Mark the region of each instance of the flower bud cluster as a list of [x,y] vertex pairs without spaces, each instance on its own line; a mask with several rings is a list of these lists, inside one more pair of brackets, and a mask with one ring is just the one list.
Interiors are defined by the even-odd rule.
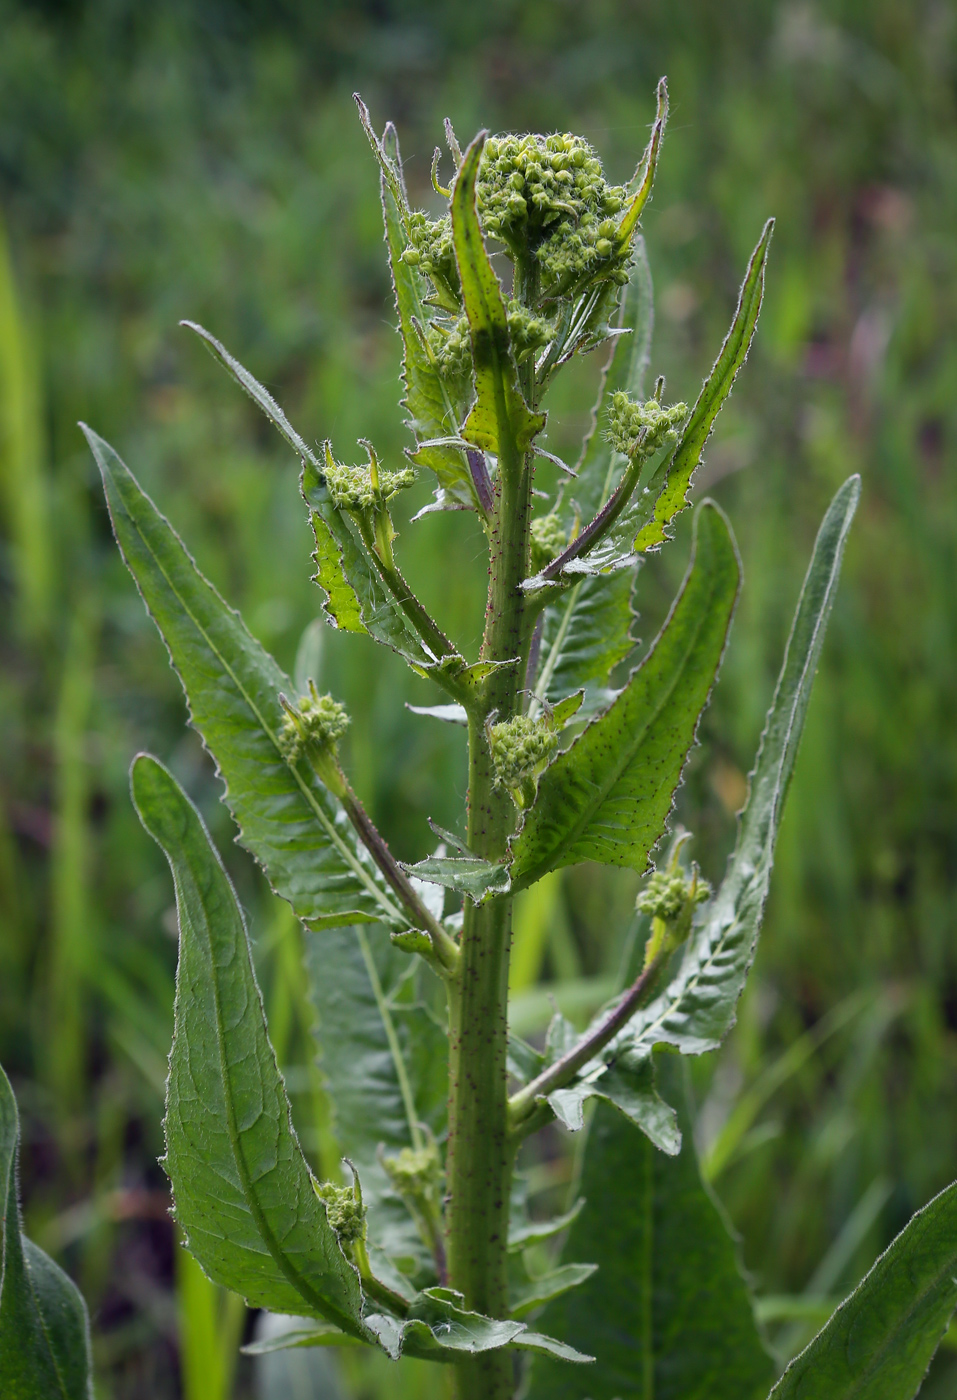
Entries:
[[382,1156],[381,1161],[393,1187],[402,1198],[421,1206],[439,1201],[442,1178],[442,1167],[436,1142],[430,1139],[427,1146],[421,1149],[403,1148],[396,1156]]
[[460,283],[452,238],[451,219],[448,215],[436,221],[431,220],[424,212],[414,211],[409,214],[408,231],[411,245],[402,253],[402,260],[409,265],[418,267],[421,272],[452,292],[456,297],[460,297]]
[[496,774],[496,784],[507,788],[518,807],[525,808],[531,806],[536,796],[538,779],[558,745],[558,736],[548,716],[534,719],[519,715],[508,721],[491,725],[488,730],[491,752]]
[[486,231],[506,243],[513,253],[531,252],[540,264],[542,291],[553,294],[599,275],[626,282],[629,251],[620,246],[616,219],[628,197],[626,189],[606,184],[601,163],[592,147],[580,137],[558,133],[545,137],[532,134],[488,139],[484,148],[477,187],[478,208]]
[[439,321],[431,321],[426,332],[427,341],[441,376],[452,381],[460,381],[470,374],[472,366],[470,335],[467,318],[463,315],[449,326]]
[[710,898],[711,886],[695,874],[690,880],[678,866],[673,870],[656,870],[652,875],[645,890],[640,893],[636,901],[636,907],[639,912],[661,920],[667,924],[676,922],[685,910],[690,900],[693,906]]
[[364,1242],[366,1235],[366,1208],[353,1187],[340,1187],[332,1183],[316,1185],[316,1193],[325,1204],[328,1222],[337,1235],[340,1245],[345,1249]]
[[330,694],[319,695],[314,683],[309,681],[310,693],[300,698],[296,706],[287,706],[279,736],[279,742],[284,756],[289,763],[295,763],[307,748],[325,751],[331,750],[349,726],[350,720],[344,706],[334,700]]
[[325,480],[334,503],[338,508],[356,512],[370,509],[378,503],[392,498],[398,491],[414,485],[415,473],[411,467],[395,472],[388,471],[377,467],[373,471],[373,464],[357,465],[340,464],[328,459],[324,470]]
[[655,397],[644,403],[637,403],[624,392],[620,391],[612,395],[606,438],[620,452],[631,459],[651,457],[662,446],[675,444],[678,438],[678,429],[688,415],[687,404],[681,403],[664,407]]
[[547,515],[534,518],[531,524],[531,572],[537,574],[556,558],[567,545],[568,539],[557,512],[552,512]]
[[507,309],[507,317],[510,339],[516,362],[521,363],[547,344],[554,334],[554,327],[543,317],[535,316],[516,301],[510,300]]

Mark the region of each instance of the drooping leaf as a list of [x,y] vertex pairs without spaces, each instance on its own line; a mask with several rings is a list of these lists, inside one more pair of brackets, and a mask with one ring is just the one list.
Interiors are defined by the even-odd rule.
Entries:
[[4,1071],[0,1066],[0,1202],[2,1206],[2,1254],[0,1258],[0,1395],[9,1400],[93,1400],[92,1367],[88,1315],[84,1300],[71,1280],[48,1255],[21,1233],[18,1191],[19,1120],[14,1094]]
[[794,618],[782,666],[750,782],[750,797],[741,818],[737,844],[725,877],[714,899],[702,910],[681,955],[680,965],[662,993],[636,1016],[618,1039],[644,1053],[663,1041],[686,1053],[698,1054],[717,1047],[733,1024],[736,1005],[752,960],[769,885],[776,837],[830,612],[836,592],[846,539],[859,499],[860,479],[853,475],[838,491],[821,524]]
[[509,338],[506,310],[501,290],[487,254],[477,212],[475,187],[485,136],[482,132],[468,147],[458,172],[451,200],[453,242],[462,285],[463,299],[471,336],[475,379],[476,399],[462,428],[462,436],[475,446],[498,455],[505,471],[515,468],[508,458],[516,451],[522,452],[544,425],[544,415],[530,413],[520,391]]
[[510,887],[510,878],[507,866],[487,861],[480,857],[470,854],[459,856],[432,856],[404,868],[418,879],[468,895],[474,902],[479,903],[491,895],[507,893]]
[[643,870],[651,848],[660,837],[722,656],[739,587],[740,572],[736,548],[725,518],[715,505],[706,502],[697,513],[692,560],[680,593],[657,640],[614,704],[553,761],[541,778],[537,799],[513,843],[512,884],[516,890],[527,886],[552,869],[589,859]]
[[660,1098],[655,1085],[654,1064],[650,1056],[633,1068],[623,1063],[608,1064],[602,1061],[584,1070],[579,1078],[569,1087],[551,1092],[547,1101],[559,1120],[571,1131],[581,1130],[584,1120],[584,1104],[591,1098],[598,1098],[614,1106],[641,1130],[656,1147],[667,1155],[674,1156],[680,1151],[682,1141],[674,1110]]
[[397,930],[409,926],[381,877],[360,846],[341,808],[304,762],[293,770],[282,757],[277,741],[283,717],[278,693],[294,694],[291,680],[250,634],[242,620],[200,573],[181,540],[110,446],[91,431],[84,429],[101,471],[113,525],[120,550],[162,635],[187,696],[191,718],[213,756],[226,786],[225,800],[240,829],[240,840],[262,865],[273,888],[292,905],[298,916],[313,928],[382,918]]
[[598,1358],[586,1378],[540,1357],[533,1364],[528,1400],[671,1400],[758,1400],[765,1395],[774,1371],[757,1335],[747,1291],[736,1264],[734,1245],[718,1209],[701,1182],[688,1123],[684,1122],[684,1145],[677,1159],[665,1158],[626,1118],[599,1103],[590,1128],[580,1185],[586,1204],[569,1232],[565,1255],[590,1259],[600,1266],[594,1278],[546,1307],[539,1324],[576,1346],[586,1345]]
[[643,552],[660,544],[667,538],[667,529],[674,517],[688,502],[690,485],[718,413],[730,392],[737,374],[746,359],[757,322],[764,290],[764,274],[774,222],[772,218],[767,222],[749,263],[732,323],[712,370],[699,395],[687,424],[672,455],[662,466],[648,485],[654,503],[653,512],[634,538],[634,550]]
[[190,1249],[211,1279],[243,1295],[252,1306],[322,1318],[359,1337],[366,1335],[361,1323],[362,1295],[357,1273],[341,1252],[292,1126],[289,1104],[268,1036],[244,921],[232,886],[199,815],[170,774],[154,758],[140,754],[130,773],[133,799],[143,825],[167,855],[174,881],[180,936],[174,1028],[167,1093],[165,1166],[173,1186],[176,1214]]
[[[428,328],[432,313],[428,301],[430,292],[419,269],[402,260],[402,253],[410,246],[400,209],[384,170],[381,182],[382,207],[400,331],[403,339],[403,378],[406,392],[403,404],[408,413],[407,423],[418,444],[412,460],[434,472],[446,500],[470,507],[476,506],[475,488],[462,448],[445,444],[431,445],[437,439],[458,437],[466,405],[462,404],[448,381],[441,376],[416,327]],[[402,170],[395,128],[388,125],[381,146],[398,170]]]
[[369,1215],[369,1241],[391,1257],[424,1258],[411,1216],[392,1190],[379,1158],[379,1144],[391,1156],[406,1147],[423,1147],[427,1131],[440,1141],[445,1131],[447,1086],[447,1040],[428,996],[434,976],[420,959],[410,959],[390,943],[383,931],[358,926],[306,936],[306,965],[310,998],[318,1017],[313,1031],[320,1053],[320,1064],[334,1108],[334,1130],[339,1149],[357,1166]]
[[913,1400],[957,1306],[957,1187],[954,1183],[915,1214],[855,1290],[835,1312],[819,1334],[789,1366],[771,1393],[769,1400]]

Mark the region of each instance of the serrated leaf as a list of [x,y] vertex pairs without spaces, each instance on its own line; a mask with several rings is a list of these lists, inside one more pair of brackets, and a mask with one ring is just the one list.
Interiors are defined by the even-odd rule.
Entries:
[[586,1282],[596,1271],[598,1266],[594,1264],[568,1264],[559,1267],[535,1279],[530,1280],[518,1290],[514,1291],[510,1299],[510,1310],[513,1317],[521,1319],[537,1308],[559,1297]]
[[681,957],[680,966],[661,994],[634,1018],[618,1039],[640,1053],[663,1041],[686,1053],[699,1054],[717,1047],[733,1024],[736,1005],[752,960],[769,885],[776,837],[830,612],[836,592],[847,535],[859,500],[860,479],[853,475],[838,491],[822,522],[794,618],[782,666],[751,778],[749,800],[741,818],[737,842],[726,876],[713,901],[701,911]]
[[319,1052],[319,1062],[334,1108],[334,1132],[341,1152],[356,1164],[369,1214],[369,1240],[391,1256],[424,1257],[409,1213],[393,1191],[378,1156],[379,1143],[387,1154],[395,1154],[405,1147],[423,1147],[426,1130],[440,1141],[445,1133],[447,1088],[447,1038],[428,1003],[434,976],[419,959],[411,959],[391,944],[381,931],[358,926],[306,936],[306,966],[310,999],[318,1017],[313,1032]]
[[611,574],[584,578],[575,583],[558,604],[546,608],[542,645],[542,661],[535,687],[535,695],[553,704],[582,688],[586,688],[585,715],[615,697],[604,689],[612,670],[629,656],[635,645],[631,632],[634,616],[631,603],[634,580],[634,572],[622,571]]
[[475,187],[485,134],[478,135],[465,152],[452,194],[451,209],[453,242],[462,285],[464,307],[469,322],[475,377],[476,399],[462,428],[462,437],[482,449],[498,455],[504,470],[511,470],[510,455],[527,447],[544,425],[544,414],[531,414],[520,391],[509,338],[506,310],[501,290],[487,253],[478,217]]
[[278,693],[294,694],[291,681],[199,571],[183,543],[112,448],[88,428],[83,429],[99,464],[117,543],[164,641],[187,696],[191,719],[212,754],[226,786],[225,801],[240,828],[240,840],[262,865],[274,890],[291,904],[299,918],[314,928],[382,918],[398,930],[409,924],[359,843],[342,809],[304,762],[294,770],[285,761],[277,744],[283,717]]
[[771,1392],[769,1400],[913,1400],[957,1306],[957,1187],[955,1183],[918,1211],[811,1343],[789,1366]]
[[165,852],[174,880],[180,936],[173,1042],[167,1091],[165,1167],[173,1186],[176,1214],[190,1249],[211,1279],[243,1295],[252,1306],[323,1318],[362,1338],[362,1295],[357,1274],[342,1254],[292,1126],[289,1104],[268,1036],[245,925],[233,888],[197,811],[167,771],[153,758],[140,754],[131,768],[132,798],[144,827]]
[[88,1316],[84,1300],[71,1280],[48,1255],[21,1233],[18,1188],[19,1121],[14,1093],[5,1073],[0,1066],[0,1203],[2,1207],[2,1254],[0,1258],[0,1395],[9,1400],[93,1400],[91,1353]]
[[[382,208],[400,332],[403,340],[403,377],[406,393],[402,403],[408,413],[407,424],[418,444],[412,460],[434,472],[447,503],[474,507],[477,503],[471,474],[462,449],[446,444],[433,445],[431,440],[457,436],[467,403],[460,402],[438,371],[421,340],[415,323],[426,329],[432,317],[425,280],[417,268],[403,261],[401,255],[410,245],[391,183],[383,169],[381,183]],[[398,141],[390,124],[381,147],[397,170],[401,170]]]
[[757,322],[764,290],[764,274],[774,222],[772,218],[767,222],[749,263],[731,326],[710,374],[701,391],[673,454],[656,473],[647,487],[655,503],[650,517],[634,538],[634,550],[643,552],[666,541],[668,527],[676,514],[688,504],[690,485],[718,413],[730,392],[737,374],[746,359]]
[[599,1265],[597,1274],[577,1289],[545,1307],[540,1324],[574,1345],[586,1345],[598,1358],[585,1383],[575,1373],[542,1358],[534,1361],[527,1400],[618,1400],[757,1400],[765,1395],[774,1371],[759,1341],[746,1288],[737,1268],[733,1241],[698,1172],[689,1124],[684,1120],[684,1145],[677,1159],[666,1159],[626,1118],[599,1103],[589,1130],[581,1181],[586,1204],[569,1233],[565,1254],[589,1258]]
[[512,887],[518,891],[553,869],[589,859],[643,870],[650,850],[660,837],[722,656],[741,578],[737,550],[724,516],[714,504],[705,503],[697,513],[692,559],[686,578],[659,637],[614,704],[553,761],[540,780],[537,800],[512,844]]
[[404,866],[408,873],[422,881],[435,884],[469,896],[477,904],[492,895],[507,893],[511,887],[508,866],[487,861],[475,855],[457,857],[430,856],[412,865]]

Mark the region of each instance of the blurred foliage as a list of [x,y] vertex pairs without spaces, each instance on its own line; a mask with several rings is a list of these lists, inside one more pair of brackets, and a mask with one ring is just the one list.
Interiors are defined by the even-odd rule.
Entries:
[[[738,1228],[773,1342],[786,1354],[804,1343],[808,1318],[845,1293],[914,1210],[957,1175],[957,477],[957,10],[949,0],[735,0],[719,7],[702,0],[488,0],[480,7],[429,0],[199,0],[0,3],[0,617],[0,1052],[22,1104],[28,1227],[73,1273],[90,1299],[102,1396],[155,1395],[223,1393],[232,1358],[196,1355],[200,1337],[233,1316],[176,1257],[164,1177],[156,1163],[175,964],[170,881],[127,800],[128,761],[143,746],[165,758],[201,803],[250,912],[271,1020],[307,1148],[329,1174],[337,1155],[309,1045],[293,924],[231,839],[212,767],[185,723],[182,693],[117,553],[76,421],[81,416],[118,446],[222,590],[286,667],[300,664],[349,705],[355,719],[344,748],[355,785],[401,857],[425,853],[428,816],[454,827],[466,783],[460,731],[406,711],[430,693],[360,639],[307,628],[317,609],[294,461],[177,320],[201,320],[274,390],[303,432],[349,456],[360,433],[396,462],[404,442],[376,173],[349,96],[359,86],[378,123],[397,121],[415,197],[427,204],[430,153],[448,114],[462,138],[477,129],[574,129],[599,146],[613,178],[627,178],[646,139],[657,76],[667,71],[674,105],[654,202],[644,219],[659,305],[653,369],[667,373],[671,397],[692,398],[733,307],[736,279],[767,213],[778,218],[757,345],[707,453],[701,483],[730,511],[748,576],[728,655],[679,809],[707,875],[720,874],[817,520],[840,480],[860,469],[865,491],[789,803],[757,971],[729,1046],[697,1067],[703,1159]],[[515,988],[531,1029],[549,1007],[532,989],[543,978],[585,1012],[620,962],[636,884],[627,874],[579,867],[519,909]],[[446,629],[474,646],[481,632],[485,574],[481,535],[466,515],[445,515],[402,527],[401,566]],[[585,423],[599,367],[591,365],[551,402],[550,445],[561,454]],[[643,571],[641,635],[652,637],[681,570],[680,548]],[[351,1358],[322,1393],[397,1394],[395,1377]],[[555,1136],[528,1170],[532,1187],[559,1190],[569,1171],[567,1144]],[[956,1372],[945,1353],[921,1394],[952,1395]],[[196,1326],[178,1328],[174,1278]],[[237,1393],[252,1393],[252,1365],[240,1362]]]

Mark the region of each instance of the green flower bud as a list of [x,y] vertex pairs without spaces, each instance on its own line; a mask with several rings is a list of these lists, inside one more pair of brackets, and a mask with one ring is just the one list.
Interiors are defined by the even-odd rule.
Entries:
[[355,512],[366,511],[392,498],[397,492],[414,484],[416,474],[412,468],[405,468],[395,473],[380,469],[373,450],[366,445],[370,460],[364,465],[348,465],[335,462],[327,447],[324,475],[333,502],[340,509]]
[[684,402],[665,407],[655,398],[641,404],[635,402],[622,390],[612,396],[606,437],[618,451],[632,459],[647,459],[663,446],[677,442],[677,430],[686,417],[688,410]]
[[366,1211],[356,1182],[352,1187],[340,1187],[332,1183],[316,1184],[316,1193],[325,1204],[328,1222],[336,1234],[341,1247],[348,1253],[357,1245],[363,1245],[366,1237]]
[[545,516],[534,518],[531,524],[531,570],[533,574],[539,573],[561,553],[568,543],[567,535],[556,512],[552,512]]
[[510,720],[489,726],[488,734],[492,757],[496,773],[496,785],[506,787],[518,807],[527,808],[534,802],[539,777],[558,745],[558,737],[548,717],[532,719],[527,716],[517,716]]
[[344,706],[334,700],[330,694],[319,695],[314,682],[310,680],[308,693],[294,705],[281,696],[285,713],[279,736],[279,742],[283,755],[290,764],[294,764],[302,756],[334,756],[336,744],[351,723]]
[[687,833],[679,833],[672,848],[672,854],[666,869],[654,871],[645,888],[636,899],[637,912],[649,915],[652,920],[652,929],[645,951],[644,965],[646,969],[661,953],[668,953],[681,945],[688,937],[695,908],[711,896],[710,884],[699,876],[697,866],[692,865],[690,877],[682,868],[679,862],[680,852],[688,837]]

